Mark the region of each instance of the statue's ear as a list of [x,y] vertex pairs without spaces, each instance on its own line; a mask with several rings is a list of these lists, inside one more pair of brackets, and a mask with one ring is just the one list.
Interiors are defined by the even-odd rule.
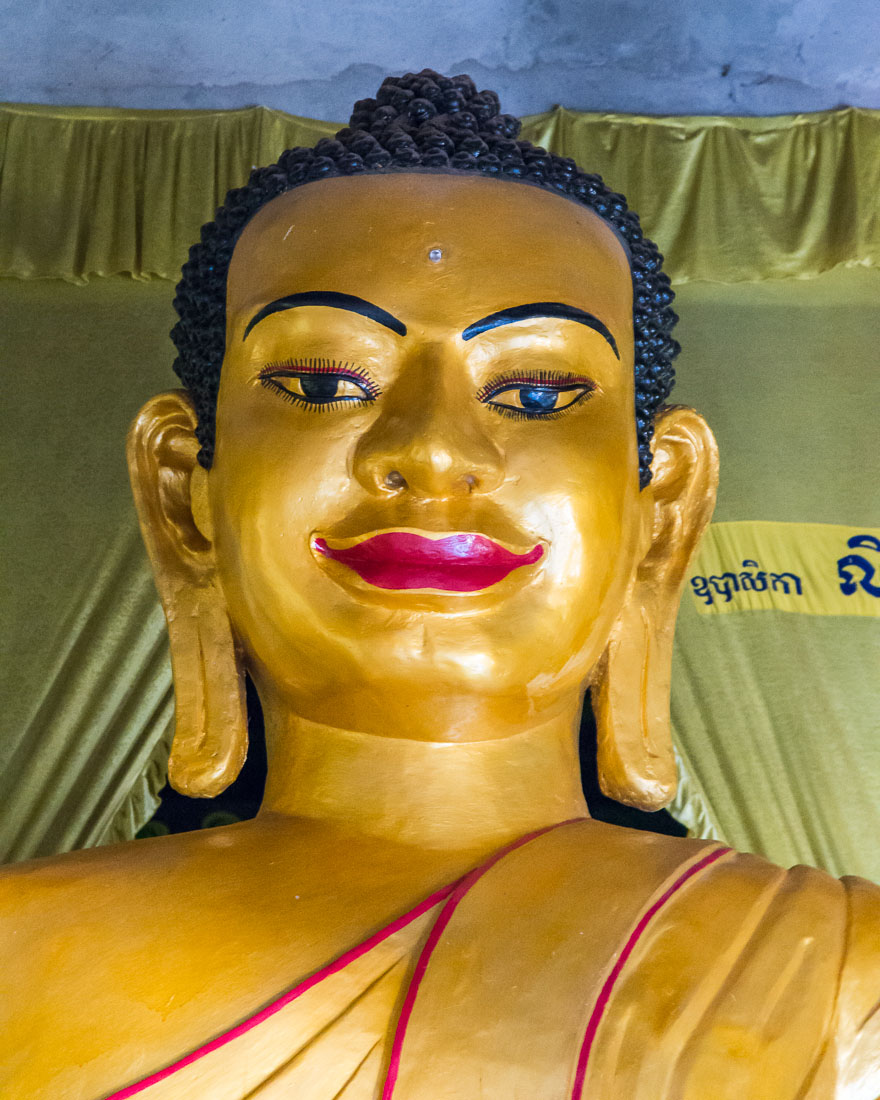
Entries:
[[592,681],[592,699],[597,723],[599,780],[603,791],[616,800],[644,810],[656,810],[667,804],[675,794],[677,778],[670,728],[669,701],[673,636],[680,596],[687,569],[714,508],[718,474],[717,446],[709,426],[694,410],[679,406],[663,408],[654,422],[652,481],[642,492],[647,521],[650,526],[650,542]]
[[214,797],[236,778],[247,753],[247,728],[243,664],[216,576],[205,473],[197,462],[196,413],[185,391],[173,391],[155,396],[143,406],[130,429],[127,446],[129,473],[141,528],[168,625],[175,692],[176,725],[168,777],[175,790],[196,797]]

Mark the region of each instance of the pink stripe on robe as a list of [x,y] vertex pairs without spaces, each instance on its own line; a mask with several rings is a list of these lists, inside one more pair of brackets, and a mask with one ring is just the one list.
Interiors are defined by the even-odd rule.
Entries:
[[614,988],[630,956],[649,924],[658,913],[684,885],[687,881],[732,849],[721,848],[712,852],[687,869],[648,909],[636,924],[600,991],[591,1013],[579,1054],[571,1096],[571,1100],[581,1100],[588,1062],[598,1028]]
[[[330,976],[340,971],[446,899],[451,901],[442,910],[429,936],[425,951],[421,955],[401,1016],[411,1012],[418,985],[433,948],[459,902],[484,873],[510,852],[547,832],[574,822],[566,821],[531,833],[505,846],[485,863],[459,880],[435,892],[415,907],[290,989],[250,1017],[171,1064],[138,1081],[108,1096],[104,1100],[126,1100],[141,1093],[254,1029]],[[399,1021],[398,1032],[402,1044],[403,1032]],[[396,1034],[395,1039],[398,1062],[400,1053]]]

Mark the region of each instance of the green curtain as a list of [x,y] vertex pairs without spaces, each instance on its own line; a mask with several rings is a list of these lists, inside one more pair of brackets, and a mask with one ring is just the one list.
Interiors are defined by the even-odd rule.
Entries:
[[[880,598],[865,595],[873,615],[811,614],[773,609],[739,610],[740,593],[729,602],[729,614],[700,614],[701,603],[690,590],[683,597],[676,636],[672,704],[673,722],[686,770],[723,838],[740,849],[762,853],[784,865],[802,862],[880,880]],[[727,285],[696,283],[683,287],[679,299],[681,351],[675,400],[700,408],[715,431],[722,461],[716,520],[719,529],[746,521],[789,525],[788,538],[802,536],[798,552],[783,561],[787,569],[810,561],[813,524],[880,528],[880,491],[877,414],[880,409],[880,270],[839,268],[810,280],[787,280]],[[880,582],[880,554],[864,551],[876,563]],[[701,574],[700,554],[690,575]]]
[[172,322],[171,285],[165,281],[97,280],[80,287],[59,281],[0,280],[0,348],[3,354],[3,399],[0,403],[0,467],[4,520],[0,609],[2,620],[0,771],[0,841],[4,858],[24,858],[131,836],[153,814],[164,778],[173,706],[164,627],[131,504],[124,459],[124,434],[140,403],[171,384],[167,333]]
[[[880,264],[880,233],[876,197],[880,191],[880,111],[853,109],[771,118],[670,118],[576,113],[559,109],[524,120],[523,137],[574,158],[624,192],[651,236],[659,240],[676,283],[699,279],[729,282],[816,274],[840,264],[870,266]],[[0,275],[83,281],[94,275],[176,278],[188,248],[231,187],[242,185],[253,165],[271,163],[286,147],[311,144],[339,127],[259,107],[232,111],[143,111],[0,105],[0,223]]]
[[[172,709],[164,634],[129,500],[123,458],[124,428],[148,394],[175,384],[170,341],[172,284],[186,251],[229,187],[243,183],[252,164],[271,162],[289,144],[310,144],[336,127],[259,108],[222,112],[160,112],[11,106],[0,108],[0,343],[4,356],[4,395],[0,415],[5,514],[0,759],[0,854],[12,860],[131,836],[153,811],[164,776]],[[646,231],[660,243],[679,291],[681,353],[676,399],[700,407],[717,431],[723,460],[717,520],[880,528],[876,435],[880,225],[878,221],[880,112],[849,110],[783,118],[649,118],[557,111],[525,121],[525,135],[598,171],[640,211]],[[673,687],[673,720],[686,779],[674,810],[687,824],[784,863],[803,861],[880,879],[880,735],[876,691],[880,654],[877,617],[798,614],[770,608],[708,615],[686,594],[679,626]]]

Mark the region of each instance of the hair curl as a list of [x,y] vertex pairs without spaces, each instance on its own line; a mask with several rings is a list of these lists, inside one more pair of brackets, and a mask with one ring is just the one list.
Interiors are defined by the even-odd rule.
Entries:
[[674,296],[656,245],[642,234],[638,216],[628,209],[624,196],[610,191],[597,175],[581,172],[573,161],[517,139],[521,125],[518,119],[500,112],[499,98],[493,91],[478,91],[468,76],[445,77],[426,69],[422,73],[385,78],[375,98],[356,101],[349,125],[311,148],[295,147],[284,152],[275,165],[253,169],[246,186],[229,191],[213,222],[205,225],[184,266],[174,302],[179,318],[171,333],[178,355],[173,367],[193,399],[198,417],[199,462],[208,469],[213,459],[217,397],[224,354],[227,273],[235,243],[250,218],[266,203],[295,187],[324,178],[421,170],[470,172],[541,187],[587,206],[615,230],[628,248],[633,287],[635,410],[638,443],[640,487],[651,479],[651,443],[654,414],[670,393],[674,380],[673,360],[681,348],[671,334],[678,318],[671,306]]

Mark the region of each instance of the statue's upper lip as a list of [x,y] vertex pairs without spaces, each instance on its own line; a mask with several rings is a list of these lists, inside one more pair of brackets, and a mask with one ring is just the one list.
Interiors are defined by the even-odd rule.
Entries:
[[543,556],[544,548],[539,542],[522,549],[504,545],[484,534],[472,532],[427,532],[410,529],[394,529],[370,533],[346,539],[313,537],[313,545],[318,554],[347,566],[373,586],[386,589],[434,589],[452,592],[470,592],[482,590],[500,581],[515,569],[536,563]]

